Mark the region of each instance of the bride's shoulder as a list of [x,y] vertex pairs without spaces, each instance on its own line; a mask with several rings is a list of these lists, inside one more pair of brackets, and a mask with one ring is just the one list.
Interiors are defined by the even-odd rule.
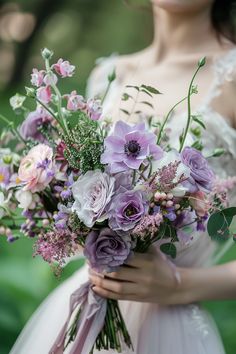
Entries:
[[145,48],[145,49],[135,53],[129,54],[125,54],[121,55],[117,53],[113,53],[109,56],[96,59],[94,68],[92,70],[87,81],[87,96],[94,96],[102,94],[105,90],[108,82],[108,76],[112,74],[115,70],[116,76],[116,83],[122,83],[125,77],[129,74],[136,69],[140,61],[144,59],[148,52],[149,48]]

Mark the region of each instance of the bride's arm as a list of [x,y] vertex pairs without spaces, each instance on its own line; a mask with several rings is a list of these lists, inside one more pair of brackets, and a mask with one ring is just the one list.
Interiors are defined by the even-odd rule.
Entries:
[[148,254],[143,255],[136,254],[129,264],[132,267],[123,267],[117,272],[108,274],[104,279],[94,271],[90,271],[90,279],[94,286],[94,291],[104,297],[123,300],[127,300],[145,302],[152,302],[169,305],[178,304],[184,304],[207,300],[236,299],[236,261],[207,268],[175,268],[180,276],[180,282],[176,282],[175,271],[168,262],[158,255]]

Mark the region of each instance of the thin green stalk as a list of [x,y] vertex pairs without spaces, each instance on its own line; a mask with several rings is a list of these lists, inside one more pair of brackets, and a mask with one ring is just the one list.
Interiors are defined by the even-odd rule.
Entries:
[[39,99],[36,97],[35,96],[35,100],[51,114],[49,115],[52,115],[59,124],[63,131],[65,130],[65,127],[64,126],[52,110],[45,104]]
[[183,102],[189,97],[187,96],[185,97],[175,104],[168,113],[165,118],[161,126],[158,136],[157,141],[157,145],[159,145],[161,141],[162,137],[162,135],[165,125],[166,127],[167,122],[171,116],[176,107]]
[[198,66],[193,76],[189,86],[187,99],[188,103],[188,116],[186,128],[181,142],[179,152],[181,152],[184,146],[185,141],[190,127],[191,121],[191,98],[193,86],[194,81],[199,71],[205,64],[205,58],[203,58],[203,59],[199,61]]
[[[57,108],[58,108],[58,112],[60,119],[61,122],[63,122],[63,125],[65,130],[68,136],[69,132],[66,120],[63,115],[62,110],[62,97],[60,92],[58,88],[52,79],[51,85],[58,99]],[[50,67],[49,59],[46,59],[45,62],[46,70],[49,75],[53,75],[53,73]]]
[[18,131],[14,126],[14,123],[13,122],[8,120],[6,117],[1,114],[0,115],[0,119],[9,126],[13,134],[21,141],[25,144],[26,144],[26,142],[22,137]]

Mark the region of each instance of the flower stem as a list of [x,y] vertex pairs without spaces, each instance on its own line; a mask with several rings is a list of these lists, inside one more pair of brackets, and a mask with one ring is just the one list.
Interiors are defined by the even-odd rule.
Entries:
[[193,93],[193,84],[196,77],[199,71],[205,64],[205,58],[203,58],[203,59],[199,61],[198,66],[193,76],[189,86],[187,98],[188,110],[188,116],[186,128],[184,132],[184,134],[181,141],[179,152],[181,152],[184,146],[185,141],[190,127],[192,115],[191,117],[191,96]]
[[14,126],[14,122],[10,121],[4,116],[1,113],[0,115],[0,119],[10,127],[10,129],[15,136],[21,141],[25,144],[26,144],[26,142],[22,137],[18,131]]
[[159,145],[161,141],[162,137],[163,131],[167,123],[167,122],[171,116],[176,107],[183,102],[189,97],[187,96],[185,97],[175,104],[170,110],[166,116],[161,126],[158,136],[157,141],[157,145]]
[[[51,84],[51,86],[53,89],[56,95],[58,100],[57,105],[58,110],[58,114],[60,118],[61,126],[63,125],[63,130],[65,130],[66,134],[69,135],[69,132],[66,119],[64,117],[62,110],[62,97],[60,92],[58,88],[54,82],[53,83],[53,78]],[[45,59],[45,64],[46,70],[48,75],[52,76],[53,74],[52,69],[51,71],[49,59]]]

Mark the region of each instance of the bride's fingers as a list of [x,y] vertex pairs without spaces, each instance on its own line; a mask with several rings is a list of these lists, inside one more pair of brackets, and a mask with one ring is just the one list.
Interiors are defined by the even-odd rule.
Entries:
[[106,278],[102,278],[99,276],[93,275],[91,273],[89,277],[92,284],[100,288],[111,291],[118,294],[134,294],[136,288],[134,283],[127,282],[123,282],[111,280]]
[[94,286],[93,289],[94,292],[100,296],[106,298],[117,300],[130,300],[130,295],[125,295],[124,293],[121,297],[121,295],[105,289],[101,288],[97,286]]
[[106,273],[105,276],[109,278],[126,281],[134,283],[141,279],[140,278],[140,272],[137,271],[137,269],[132,267],[122,266],[116,272]]

